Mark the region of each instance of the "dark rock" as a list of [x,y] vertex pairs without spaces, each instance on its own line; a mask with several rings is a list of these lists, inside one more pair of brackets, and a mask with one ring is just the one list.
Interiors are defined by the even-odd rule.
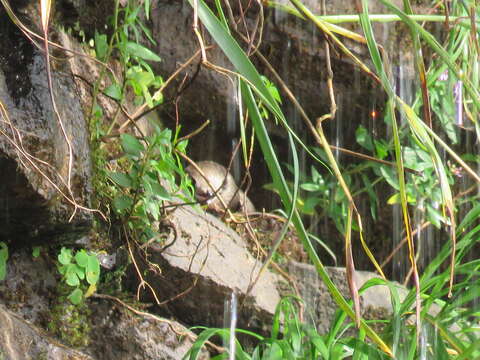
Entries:
[[31,324],[12,312],[8,310],[0,303],[0,358],[7,360],[35,360],[39,359],[60,360],[72,359],[79,360],[93,360],[93,358],[86,354],[76,350],[67,347],[58,342],[54,339],[46,335],[44,331]]
[[[327,288],[318,275],[314,265],[305,264],[292,261],[289,264],[289,273],[296,278],[301,296],[305,303],[306,314],[305,319],[314,324],[320,334],[328,334],[335,312],[338,307]],[[392,312],[392,308],[390,300],[390,293],[387,286],[379,286],[377,285],[366,290],[360,297],[362,310],[362,317],[369,319],[386,319]],[[326,267],[327,272],[335,285],[345,298],[350,298],[350,292],[347,281],[345,268],[337,267]],[[356,271],[354,277],[358,290],[366,282],[371,279],[380,277],[373,272],[361,271]],[[402,300],[406,295],[408,290],[396,283],[395,284]]]
[[[149,314],[139,315],[130,312],[124,305],[120,305],[114,300],[108,300],[101,298],[88,299],[81,307],[88,307],[88,317],[82,321],[88,322],[83,341],[82,352],[76,351],[53,339],[54,334],[44,331],[52,321],[57,321],[56,328],[71,328],[73,324],[66,311],[61,319],[53,319],[52,303],[56,303],[59,307],[56,291],[58,272],[44,252],[35,259],[25,250],[20,250],[11,255],[7,264],[7,278],[0,283],[0,359],[3,354],[6,360],[29,359],[39,359],[41,354],[50,359],[91,359],[106,360],[155,359],[174,360],[181,359],[192,345],[196,336],[177,321],[158,318]],[[203,351],[202,359],[208,359],[208,353]],[[78,357],[66,357],[70,353]],[[67,302],[66,307],[75,307]],[[33,345],[28,349],[28,343]]]
[[[71,76],[60,71],[52,71],[52,78],[56,104],[63,124],[60,124],[53,110],[47,83],[45,62],[43,54],[24,39],[17,31],[12,30],[13,40],[25,45],[12,48],[0,47],[0,102],[4,107],[0,124],[0,167],[3,171],[0,175],[0,241],[10,242],[17,246],[34,241],[39,242],[71,242],[89,230],[92,219],[91,213],[74,206],[73,202],[84,207],[89,207],[91,190],[90,186],[91,168],[87,126],[77,92],[77,88]],[[65,136],[70,140],[72,152],[71,158]],[[1,26],[16,27],[8,21]],[[12,59],[21,59],[16,68]]]
[[[142,316],[136,315],[122,307],[113,305],[111,301],[100,300],[94,303],[92,316],[93,326],[90,349],[95,359],[128,360],[174,360],[181,359],[192,346],[195,335],[176,321],[146,315]],[[198,358],[204,360],[209,358],[208,352],[204,350]]]

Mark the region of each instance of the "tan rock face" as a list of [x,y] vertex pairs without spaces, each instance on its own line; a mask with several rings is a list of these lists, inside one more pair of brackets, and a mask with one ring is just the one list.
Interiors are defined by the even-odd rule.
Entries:
[[200,203],[208,205],[208,209],[217,213],[222,213],[226,210],[225,205],[232,211],[238,211],[250,213],[255,212],[255,208],[253,204],[243,191],[239,189],[233,177],[224,166],[212,161],[201,161],[196,164],[203,174],[200,173],[195,167],[191,165],[186,168],[187,173],[191,176],[194,181],[196,189],[196,198]]

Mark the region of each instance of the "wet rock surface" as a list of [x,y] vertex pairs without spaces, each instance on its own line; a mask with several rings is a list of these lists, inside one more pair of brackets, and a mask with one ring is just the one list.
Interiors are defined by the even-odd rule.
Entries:
[[[233,292],[238,296],[238,303],[243,305],[238,314],[238,327],[265,332],[264,327],[269,324],[280,297],[277,288],[280,278],[268,270],[264,271],[258,282],[247,296],[247,289],[261,266],[248,251],[246,242],[217,218],[209,214],[203,213],[198,209],[179,208],[168,217],[177,229],[164,243],[173,245],[165,249],[151,245],[146,251],[148,259],[151,263],[159,265],[161,272],[150,271],[144,278],[153,288],[160,301],[165,303],[164,307],[177,318],[190,325],[199,323],[214,327],[224,327],[224,318],[225,300],[230,298]],[[143,288],[142,293],[148,301],[155,302],[150,290]],[[148,263],[141,262],[141,269],[153,269]],[[136,291],[138,283],[133,281],[129,286]]]
[[[155,360],[159,359],[170,360],[182,359],[192,345],[195,337],[186,327],[175,321],[160,318],[152,319],[152,317],[133,314],[121,306],[112,305],[112,301],[103,300],[99,301],[95,300],[93,304],[94,311],[92,317],[93,330],[91,336],[90,351],[96,359],[127,360]],[[209,358],[208,352],[204,349],[198,359],[205,360]]]
[[[313,265],[291,261],[288,268],[291,275],[296,278],[300,293],[305,302],[306,311],[305,315],[305,319],[315,325],[320,334],[324,334],[328,333],[336,311],[338,307],[334,301],[327,288],[318,275]],[[390,293],[387,286],[381,286],[377,285],[366,290],[360,297],[362,312],[362,316],[366,319],[384,319],[392,313],[392,308],[390,300]],[[326,267],[327,272],[335,285],[345,298],[350,298],[350,292],[347,281],[345,268],[337,267]],[[363,271],[356,271],[354,278],[358,289],[366,282],[371,279],[380,277],[373,272]],[[409,291],[397,284],[397,289],[403,299]]]
[[38,359],[61,360],[73,359],[80,360],[92,360],[95,359],[80,351],[66,347],[53,338],[48,336],[44,331],[28,322],[14,313],[8,310],[0,303],[0,358],[8,360],[34,360]]
[[[12,254],[7,267],[7,277],[0,285],[0,355],[9,360],[28,359],[40,359],[42,354],[47,359],[96,359],[100,360],[157,359],[173,360],[181,359],[192,345],[195,335],[177,321],[154,317],[149,314],[136,314],[130,311],[125,304],[120,304],[112,298],[89,298],[83,306],[88,308],[88,315],[81,319],[83,325],[88,323],[82,336],[84,345],[78,351],[66,344],[73,339],[64,337],[64,342],[59,340],[59,334],[45,331],[59,325],[59,319],[55,319],[58,303],[57,289],[59,278],[56,267],[45,253],[34,259],[28,251],[21,250]],[[62,322],[67,330],[73,327],[78,331],[80,324],[76,322],[74,312],[64,312]],[[204,350],[201,359],[208,359],[208,353]]]
[[[13,47],[1,47],[0,54],[0,102],[3,106],[0,127],[0,169],[5,170],[0,173],[0,240],[20,246],[28,242],[66,242],[73,241],[89,230],[92,219],[91,213],[75,208],[74,203],[89,207],[91,189],[90,185],[91,171],[87,126],[74,82],[67,68],[52,73],[52,79],[56,103],[61,123],[54,113],[48,89],[44,56],[21,36],[17,31],[11,30],[12,36],[9,40],[24,45]],[[3,32],[16,26],[6,20],[2,24]]]

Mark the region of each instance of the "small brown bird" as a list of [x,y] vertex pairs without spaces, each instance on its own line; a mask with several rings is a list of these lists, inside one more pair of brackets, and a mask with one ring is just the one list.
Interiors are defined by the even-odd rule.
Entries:
[[199,171],[191,164],[186,168],[186,172],[191,176],[195,184],[195,195],[198,201],[203,204],[207,204],[209,210],[218,213],[222,213],[226,210],[220,199],[220,197],[229,209],[233,211],[237,211],[249,213],[255,212],[255,207],[248,197],[246,197],[243,191],[239,189],[233,177],[224,166],[212,161],[202,161],[197,163],[197,165],[206,177],[201,175]]

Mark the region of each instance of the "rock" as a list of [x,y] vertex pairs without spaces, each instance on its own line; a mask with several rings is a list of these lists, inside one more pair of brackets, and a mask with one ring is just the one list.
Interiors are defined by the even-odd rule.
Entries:
[[203,176],[193,165],[189,165],[185,170],[193,180],[195,184],[195,198],[202,204],[207,204],[208,209],[218,214],[223,215],[226,209],[223,203],[231,210],[246,213],[252,213],[256,211],[255,207],[251,201],[237,185],[233,177],[224,166],[212,161],[200,161],[195,165],[203,172]]
[[[44,55],[32,45],[10,21],[2,22],[0,46],[0,102],[4,107],[0,124],[0,221],[0,241],[12,241],[15,245],[35,241],[42,242],[51,241],[73,242],[89,230],[92,220],[91,213],[74,207],[73,202],[88,208],[90,202],[91,186],[90,186],[91,174],[89,140],[87,125],[74,81],[65,68],[52,71],[52,79],[56,103],[62,124],[58,120],[53,110],[47,83]],[[70,150],[66,138],[71,143],[72,156],[68,155]]]
[[[147,313],[143,316],[137,315],[115,301],[102,298],[87,299],[85,303],[75,307],[68,303],[64,305],[80,311],[80,306],[88,309],[82,322],[88,322],[85,333],[83,352],[77,352],[64,345],[50,333],[44,331],[52,321],[63,321],[67,323],[57,323],[56,327],[70,328],[74,326],[68,316],[68,312],[60,319],[54,319],[52,304],[59,300],[55,290],[57,271],[43,254],[34,259],[27,250],[19,250],[11,255],[7,264],[7,278],[0,283],[0,359],[10,360],[25,359],[39,359],[41,354],[47,355],[46,359],[71,359],[128,360],[133,359],[150,360],[174,360],[181,359],[193,344],[194,334],[182,325],[174,320],[161,319]],[[202,359],[208,359],[208,353],[204,350]],[[73,354],[78,357],[67,358],[65,354]],[[28,343],[34,344],[26,350]],[[26,354],[25,358],[17,354]]]
[[54,339],[46,335],[44,331],[29,323],[0,304],[0,358],[7,360],[15,360],[19,359],[26,360],[46,359],[53,360],[93,360],[95,359],[86,354],[76,350],[67,347],[61,344]]
[[[201,324],[212,327],[224,327],[224,308],[225,300],[230,298],[233,291],[237,294],[239,304],[245,303],[238,315],[238,327],[261,331],[269,325],[280,297],[276,287],[279,278],[268,270],[264,271],[258,282],[247,297],[246,292],[248,287],[261,265],[249,254],[245,241],[218,219],[209,214],[202,214],[198,208],[177,208],[168,219],[175,224],[177,237],[173,243],[174,235],[170,235],[165,244],[174,243],[163,251],[161,246],[157,245],[150,246],[146,252],[150,262],[159,266],[161,274],[150,270],[144,279],[152,286],[161,302],[169,300],[166,306],[175,317],[188,324]],[[154,300],[151,293],[147,288],[143,288],[142,293],[149,302]],[[138,259],[142,271],[152,267]],[[136,291],[138,282],[129,284]]]
[[[141,316],[133,314],[121,306],[112,305],[111,301],[94,301],[92,318],[93,326],[89,350],[94,354],[96,360],[175,360],[182,359],[193,344],[194,334],[178,322],[151,316]],[[198,359],[203,360],[209,359],[209,353],[204,349]]]
[[[323,37],[313,24],[279,10],[265,7],[261,44],[261,51],[301,102],[309,117],[327,113],[330,105],[329,94],[327,86]],[[207,119],[212,120],[208,130],[203,132],[201,137],[192,138],[189,146],[196,159],[211,159],[223,164],[227,164],[240,130],[236,113],[237,108],[234,82],[228,76],[207,67],[201,67],[197,75],[199,60],[198,56],[193,63],[185,69],[179,79],[184,75],[195,76],[193,83],[183,92],[181,101],[183,130],[187,134],[198,127]],[[165,77],[172,73],[198,50],[198,42],[192,30],[193,8],[185,2],[173,2],[169,0],[159,0],[152,13],[153,32],[155,39],[168,32],[174,32],[177,36],[159,41],[155,50],[162,58],[162,62],[155,65]],[[370,117],[373,103],[382,104],[383,96],[378,94],[380,88],[372,82],[369,76],[359,71],[348,57],[336,51],[332,51],[331,59],[334,72],[333,78],[337,104],[341,109],[344,127],[356,126],[359,119]],[[245,1],[231,3],[234,16],[240,18],[240,13],[238,3],[242,4],[245,17],[242,17],[252,34],[258,14],[258,6]],[[220,67],[234,70],[232,65],[217,45],[207,51],[207,57],[210,62]],[[355,9],[349,1],[329,1],[327,5],[330,14],[354,13]],[[291,107],[286,104],[283,109],[297,131],[305,131],[303,125]],[[265,121],[271,136],[280,136],[279,144],[283,144],[286,138],[286,133],[272,121]],[[265,75],[278,86],[270,71],[253,55],[251,58],[260,73]],[[360,54],[362,61],[368,61],[368,49],[365,44],[351,43],[356,46],[356,55]],[[311,10],[318,14],[320,2],[316,0],[310,0]],[[205,44],[215,43],[205,29],[204,34]],[[246,50],[249,46],[233,33],[241,46]],[[207,0],[208,7],[215,8],[215,1]],[[382,24],[377,35],[381,35],[385,32]],[[378,6],[371,4],[371,11],[378,11]],[[246,32],[242,24],[238,31]],[[172,105],[171,114],[176,109]],[[208,141],[203,140],[208,133]]]
[[[329,292],[326,286],[321,280],[317,274],[315,267],[312,265],[291,261],[289,264],[289,273],[296,278],[301,295],[306,304],[306,314],[305,319],[315,324],[317,329],[320,334],[327,334],[335,313],[338,307]],[[384,319],[393,312],[390,301],[390,293],[387,286],[374,286],[366,290],[361,296],[362,317],[369,319],[379,319],[382,314]],[[332,280],[344,297],[350,298],[350,293],[346,277],[346,269],[338,267],[326,267],[327,272]],[[373,278],[378,278],[379,276],[373,272],[361,271],[356,271],[355,276],[355,280],[356,284],[359,289],[364,283]],[[394,283],[400,295],[402,301],[409,291],[398,284]]]

